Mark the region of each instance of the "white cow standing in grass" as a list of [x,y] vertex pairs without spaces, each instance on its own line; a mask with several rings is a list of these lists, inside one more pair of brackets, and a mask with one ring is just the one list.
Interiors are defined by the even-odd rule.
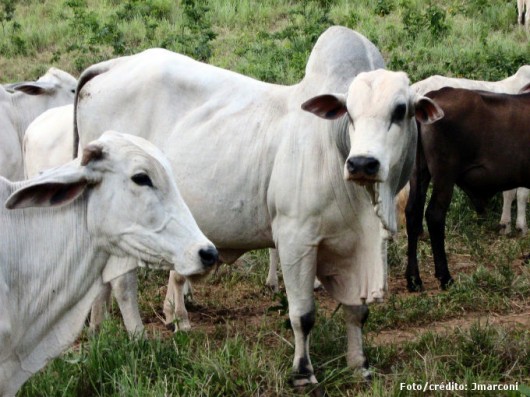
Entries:
[[24,132],[30,123],[40,114],[50,108],[73,103],[77,80],[67,72],[54,68],[50,68],[47,73],[35,81],[7,84],[0,87],[0,175],[12,180],[23,179],[22,145]]
[[81,166],[75,161],[48,171],[30,181],[12,182],[0,177],[0,264],[0,392],[0,396],[13,396],[27,379],[70,345],[80,332],[93,300],[97,296],[105,282],[124,273],[120,261],[108,261],[110,256],[131,256],[150,266],[175,270],[187,276],[205,273],[215,262],[218,256],[215,248],[199,229],[178,191],[168,161],[156,147],[141,138],[108,131],[98,140],[85,146]]
[[[520,67],[515,74],[505,79],[498,81],[484,81],[459,78],[454,78],[436,75],[414,83],[412,87],[417,93],[423,95],[430,91],[438,90],[444,86],[460,88],[489,91],[499,93],[516,94],[530,83],[530,65],[525,65]],[[527,233],[526,212],[526,206],[528,201],[529,189],[523,187],[503,192],[503,210],[499,224],[501,234],[509,234],[511,231],[511,207],[514,199],[517,197],[517,207],[516,230],[523,235]]]
[[[202,230],[218,247],[221,259],[230,264],[248,250],[274,247],[278,248],[289,305],[289,313],[295,341],[293,368],[295,386],[317,383],[309,355],[309,335],[315,320],[313,281],[317,276],[331,296],[341,303],[345,316],[348,341],[347,363],[354,368],[364,368],[364,376],[370,376],[362,347],[362,326],[368,315],[367,303],[382,300],[386,289],[386,255],[385,230],[396,231],[394,196],[408,180],[414,159],[416,139],[415,114],[422,119],[434,120],[438,110],[430,100],[412,94],[406,74],[381,70],[361,74],[384,65],[379,51],[362,35],[342,27],[331,27],[320,37],[309,60],[306,75],[300,83],[290,86],[268,84],[161,49],[155,49],[93,65],[84,72],[78,85],[76,122],[82,147],[100,132],[100,128],[122,128],[145,137],[164,149],[174,168],[179,188]],[[328,119],[317,118],[309,111]]]

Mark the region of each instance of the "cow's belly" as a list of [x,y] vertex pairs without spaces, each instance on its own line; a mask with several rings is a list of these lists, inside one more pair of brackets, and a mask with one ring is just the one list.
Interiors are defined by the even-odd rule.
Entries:
[[270,178],[269,160],[260,152],[261,148],[251,138],[237,137],[232,141],[225,136],[217,136],[209,131],[194,128],[192,134],[173,135],[166,146],[165,151],[172,164],[179,190],[202,231],[218,248],[249,250],[273,246],[270,217],[266,201],[268,182]]

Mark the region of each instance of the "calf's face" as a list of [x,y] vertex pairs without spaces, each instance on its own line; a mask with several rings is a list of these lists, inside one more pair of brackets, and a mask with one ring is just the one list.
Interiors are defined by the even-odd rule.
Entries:
[[12,208],[32,206],[50,206],[66,204],[86,192],[88,196],[87,213],[87,226],[91,235],[112,254],[119,256],[132,256],[151,266],[173,269],[185,276],[204,273],[217,261],[217,252],[214,246],[201,232],[177,189],[169,163],[161,151],[144,139],[114,132],[106,132],[101,138],[88,145],[84,150],[80,168],[72,164],[49,171],[36,178],[27,186],[12,194],[6,205]]

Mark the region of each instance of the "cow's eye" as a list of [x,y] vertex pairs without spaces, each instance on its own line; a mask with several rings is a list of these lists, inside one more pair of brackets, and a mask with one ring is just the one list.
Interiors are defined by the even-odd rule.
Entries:
[[149,176],[145,173],[140,173],[133,175],[131,178],[133,182],[140,186],[146,186],[153,187],[153,184]]
[[406,112],[407,109],[405,104],[398,104],[395,108],[392,114],[391,121],[391,123],[398,123],[402,121],[404,119]]

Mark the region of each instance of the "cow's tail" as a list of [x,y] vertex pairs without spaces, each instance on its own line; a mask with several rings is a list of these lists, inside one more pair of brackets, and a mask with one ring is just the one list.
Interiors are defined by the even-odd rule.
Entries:
[[111,60],[99,63],[91,66],[84,70],[81,75],[78,81],[76,92],[74,100],[74,107],[73,144],[73,156],[74,160],[78,155],[79,135],[77,118],[78,106],[79,102],[82,97],[82,90],[86,84],[94,78],[108,71],[122,58]]

